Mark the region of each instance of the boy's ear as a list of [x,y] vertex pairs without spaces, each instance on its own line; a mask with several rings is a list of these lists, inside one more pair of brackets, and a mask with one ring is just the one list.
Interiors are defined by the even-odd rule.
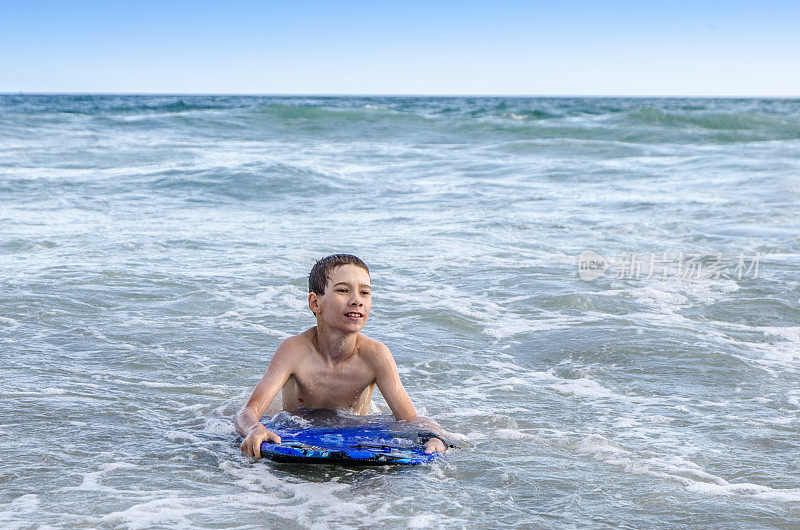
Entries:
[[316,315],[319,310],[319,301],[317,293],[311,292],[308,297],[308,305],[310,310]]

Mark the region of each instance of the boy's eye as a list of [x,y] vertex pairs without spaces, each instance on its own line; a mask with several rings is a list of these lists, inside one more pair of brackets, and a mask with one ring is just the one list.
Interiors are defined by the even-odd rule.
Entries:
[[336,290],[339,292],[347,292],[347,289],[341,288]]
[[370,291],[362,291],[362,294],[366,296],[371,294]]

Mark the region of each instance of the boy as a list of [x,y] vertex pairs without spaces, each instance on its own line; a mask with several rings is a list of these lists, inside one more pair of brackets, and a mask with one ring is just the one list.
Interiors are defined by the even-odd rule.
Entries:
[[[280,437],[263,426],[258,420],[281,389],[284,410],[292,412],[301,407],[345,409],[364,416],[368,411],[376,385],[397,420],[412,420],[439,436],[443,436],[441,428],[431,420],[418,416],[411,400],[402,385],[393,357],[386,346],[359,333],[366,323],[371,307],[370,275],[366,264],[354,255],[336,254],[319,260],[310,272],[308,305],[317,318],[317,325],[298,335],[289,338],[279,345],[264,375],[236,419],[236,429],[245,439],[241,446],[242,452],[257,459],[261,458],[260,445],[265,441],[280,443]],[[446,451],[443,440],[432,436],[425,444],[425,453]]]

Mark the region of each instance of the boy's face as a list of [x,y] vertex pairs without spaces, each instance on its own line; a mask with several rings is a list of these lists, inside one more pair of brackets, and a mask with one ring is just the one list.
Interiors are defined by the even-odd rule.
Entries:
[[333,270],[328,279],[324,294],[320,296],[314,293],[309,293],[309,307],[328,327],[350,332],[356,332],[362,329],[366,323],[371,307],[371,298],[370,277],[366,270],[355,265],[349,264],[340,266]]

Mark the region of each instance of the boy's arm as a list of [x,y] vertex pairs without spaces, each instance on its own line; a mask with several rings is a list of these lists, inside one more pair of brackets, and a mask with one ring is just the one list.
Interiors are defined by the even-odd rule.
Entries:
[[[389,350],[385,345],[379,343],[374,365],[377,386],[394,416],[398,420],[409,420],[428,429],[438,436],[444,436],[442,429],[434,420],[419,416],[408,394],[405,390],[400,379],[396,364]],[[445,445],[442,439],[432,437],[425,443],[426,453],[430,453],[434,451],[445,452]]]
[[237,415],[235,421],[235,427],[238,433],[245,438],[241,446],[242,452],[257,459],[261,457],[260,446],[263,441],[271,441],[275,443],[280,443],[280,437],[263,426],[259,421],[264,412],[293,372],[294,348],[294,337],[283,342],[277,349],[268,367],[267,371],[255,388],[247,403]]

